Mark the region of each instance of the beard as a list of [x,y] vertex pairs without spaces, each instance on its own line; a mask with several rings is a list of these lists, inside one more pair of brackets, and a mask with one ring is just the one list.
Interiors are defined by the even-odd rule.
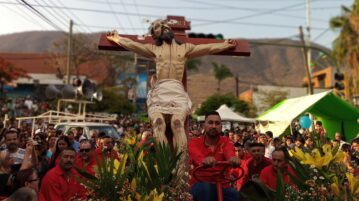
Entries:
[[217,129],[213,128],[211,129],[206,132],[209,137],[216,137],[220,135],[220,134]]
[[12,143],[7,146],[9,150],[13,151],[17,149],[18,147],[19,146],[15,143]]
[[174,33],[170,30],[166,30],[168,31],[163,31],[161,35],[157,38],[156,37],[155,42],[156,46],[161,46],[163,43],[164,42],[171,45],[174,38],[177,44],[181,44],[181,42],[175,39]]

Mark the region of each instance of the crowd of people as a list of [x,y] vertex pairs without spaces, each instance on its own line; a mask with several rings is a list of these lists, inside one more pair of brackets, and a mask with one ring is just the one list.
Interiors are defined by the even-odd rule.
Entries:
[[[82,169],[95,176],[94,166],[98,165],[96,158],[100,161],[111,157],[118,158],[118,154],[115,149],[116,143],[122,143],[113,139],[104,132],[93,133],[90,140],[83,136],[82,128],[77,128],[66,133],[54,129],[54,124],[43,122],[36,122],[37,129],[35,133],[31,133],[31,125],[25,122],[19,126],[16,120],[12,120],[8,125],[2,125],[0,136],[0,199],[15,200],[31,200],[50,201],[78,199],[86,198],[86,189],[79,180],[80,176],[74,167]],[[190,121],[189,132],[189,151],[191,174],[196,167],[203,165],[207,167],[196,176],[211,179],[211,168],[215,170],[217,161],[227,161],[235,167],[228,172],[234,176],[244,174],[236,183],[225,185],[223,190],[224,200],[238,200],[238,192],[246,182],[258,179],[275,191],[276,187],[277,170],[281,171],[284,183],[293,184],[288,174],[293,172],[286,163],[286,150],[298,148],[309,153],[313,148],[313,140],[309,134],[294,131],[293,135],[284,136],[280,138],[273,138],[273,133],[269,131],[265,133],[259,133],[253,127],[235,128],[222,131],[222,124],[218,112],[207,114],[205,122],[201,123]],[[336,133],[334,139],[325,138],[325,130],[319,121],[316,124],[316,131],[332,146],[338,146],[346,153],[345,162],[349,171],[356,174],[359,152],[359,137],[349,142],[344,141],[340,133]],[[153,135],[150,124],[137,121],[129,117],[123,117],[111,123],[116,125],[118,131],[122,134],[122,138],[126,138],[127,133],[136,133],[144,141]],[[193,175],[189,181],[190,191],[193,196],[194,200],[216,200],[216,188],[213,184],[197,181]]]
[[[234,155],[240,160],[239,167],[235,167],[228,172],[229,176],[223,173],[221,182],[227,182],[231,175],[239,178],[232,186],[226,185],[223,191],[224,200],[239,200],[237,192],[244,188],[244,185],[250,181],[260,182],[264,184],[272,191],[276,191],[277,186],[277,172],[280,171],[284,183],[293,186],[294,184],[289,175],[296,175],[287,162],[289,157],[288,150],[300,149],[305,153],[310,153],[315,148],[313,143],[312,134],[308,131],[300,133],[298,130],[294,130],[292,135],[285,135],[280,138],[278,137],[273,138],[274,134],[270,131],[263,133],[259,133],[250,128],[226,130],[222,133],[219,114],[215,112],[207,116],[202,129],[194,125],[190,134],[191,140],[189,146],[189,151],[192,171],[201,164],[211,167],[192,174],[198,174],[191,179],[202,178],[200,182],[191,181],[191,191],[195,201],[213,201],[217,199],[216,189],[216,185],[201,181],[206,180],[214,182],[212,177],[213,173],[218,168],[215,164],[220,161],[228,161],[233,163],[233,157]],[[349,172],[358,175],[358,170],[359,138],[355,138],[349,142],[344,141],[342,135],[337,131],[333,140],[325,136],[326,132],[321,122],[317,121],[315,124],[315,134],[328,145],[332,147],[337,147],[345,153],[344,162]],[[213,142],[212,136],[215,136]]]

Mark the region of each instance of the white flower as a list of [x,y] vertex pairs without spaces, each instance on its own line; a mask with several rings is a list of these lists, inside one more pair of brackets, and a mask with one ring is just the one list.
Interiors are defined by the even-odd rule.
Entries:
[[323,180],[326,179],[322,176],[320,176],[319,179]]
[[313,169],[313,170],[316,174],[318,171],[317,169]]
[[314,169],[315,167],[315,165],[310,165],[310,168]]
[[313,179],[316,180],[318,179],[317,176],[314,176]]

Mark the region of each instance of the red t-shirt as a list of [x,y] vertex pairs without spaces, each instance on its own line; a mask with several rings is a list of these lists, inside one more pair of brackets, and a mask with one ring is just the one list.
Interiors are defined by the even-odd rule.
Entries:
[[[97,164],[96,159],[92,159],[87,166],[84,166],[84,162],[83,161],[79,155],[77,155],[76,158],[74,165],[78,168],[84,170],[88,173],[94,176],[95,176],[94,166],[98,165]],[[83,195],[87,195],[88,193],[85,187],[86,186],[81,185],[81,186],[78,191]],[[84,177],[80,176],[78,177],[80,177],[84,179]]]
[[[111,153],[113,154],[113,158],[118,160],[119,161],[120,161],[119,158],[117,151],[113,150],[110,152],[105,153],[105,156],[109,159],[111,157]],[[96,150],[95,150],[99,161],[102,161],[102,149],[100,148],[96,148]]]
[[39,201],[68,201],[76,197],[78,198],[82,198],[86,195],[80,194],[82,193],[78,190],[82,188],[80,184],[75,178],[77,174],[76,170],[72,168],[70,176],[67,181],[62,170],[59,165],[57,165],[47,173],[43,179],[40,190],[39,195]]
[[[193,176],[193,171],[197,166],[201,165],[204,159],[209,156],[213,156],[217,161],[228,161],[231,157],[235,157],[234,147],[232,142],[226,137],[220,137],[217,142],[213,151],[209,146],[205,145],[205,136],[202,136],[198,138],[192,138],[189,144],[189,154],[190,172],[191,178],[189,182],[191,186],[198,182]],[[196,173],[200,178],[204,178],[208,177],[210,182],[214,170],[219,170],[215,172],[218,172],[224,168],[216,165],[215,167],[210,167],[202,169],[202,171]],[[223,186],[228,188],[229,186]],[[205,182],[207,181],[202,181]]]
[[[276,190],[277,178],[277,173],[273,166],[274,165],[271,165],[264,168],[261,173],[259,179],[271,189],[275,191]],[[287,165],[287,170],[284,172],[282,172],[283,180],[285,184],[294,185],[288,173],[288,172],[294,176],[295,176],[295,174],[293,170],[288,166]]]
[[244,161],[242,161],[241,166],[242,167],[244,171],[244,177],[243,175],[242,179],[238,180],[236,186],[237,184],[237,189],[240,190],[240,189],[243,185],[245,183],[248,181],[253,179],[254,178],[258,178],[262,170],[263,169],[268,166],[272,164],[271,159],[267,158],[263,156],[263,158],[259,164],[255,164],[253,158],[249,158],[248,160]]
[[93,158],[86,167],[84,167],[84,163],[80,156],[78,155],[77,154],[76,159],[74,165],[78,168],[84,170],[92,175],[95,175],[94,169],[95,168],[93,167],[97,165],[97,163],[96,159]]

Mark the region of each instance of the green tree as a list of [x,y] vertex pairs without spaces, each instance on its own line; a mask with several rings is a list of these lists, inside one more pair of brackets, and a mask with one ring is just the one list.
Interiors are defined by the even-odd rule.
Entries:
[[100,102],[96,102],[95,104],[89,105],[89,109],[90,111],[99,112],[104,112],[120,114],[132,114],[135,110],[135,106],[126,99],[123,95],[118,93],[118,89],[114,87],[110,88],[105,88],[102,90],[103,94],[103,100]]
[[258,107],[261,111],[265,111],[272,107],[281,101],[287,98],[289,92],[277,90],[263,91],[265,90],[258,92],[259,96],[259,100],[260,99],[262,104]]
[[335,30],[339,30],[340,32],[339,36],[334,40],[333,45],[333,55],[337,62],[344,66],[348,66],[351,68],[352,74],[351,72],[352,77],[350,89],[352,89],[352,93],[356,94],[359,93],[359,39],[359,0],[355,0],[351,9],[342,5],[342,15],[334,17],[330,20],[330,27]]
[[186,70],[189,71],[193,71],[198,72],[199,68],[199,67],[201,64],[201,60],[199,59],[189,59],[186,63]]
[[234,95],[230,94],[224,95],[215,94],[207,98],[207,100],[202,103],[201,106],[196,112],[197,115],[204,115],[209,112],[217,110],[222,104],[226,104],[229,107],[233,107],[234,111],[242,113],[245,115],[248,115],[249,109],[249,107],[247,103],[236,98]]
[[214,72],[215,78],[216,78],[218,82],[218,86],[217,90],[218,94],[220,91],[220,87],[221,81],[229,77],[232,77],[233,75],[231,71],[227,66],[223,64],[219,64],[215,62],[212,62],[212,64]]

